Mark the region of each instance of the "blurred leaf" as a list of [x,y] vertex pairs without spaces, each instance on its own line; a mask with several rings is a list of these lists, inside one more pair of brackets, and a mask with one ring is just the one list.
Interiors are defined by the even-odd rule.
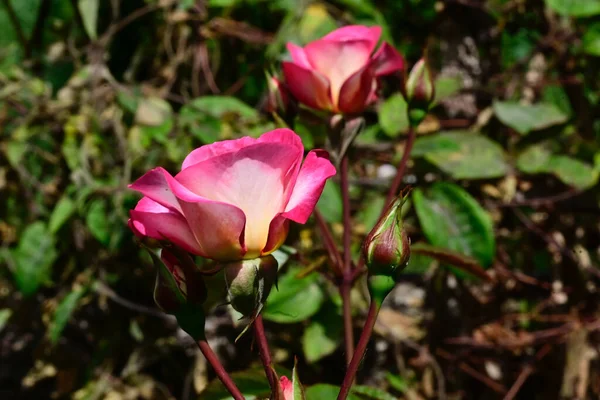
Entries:
[[[358,219],[364,224],[366,232],[370,232],[377,222],[383,209],[385,205],[385,198],[382,196],[370,196],[363,209],[358,213]],[[403,209],[404,212],[404,206]]]
[[54,235],[62,226],[72,215],[76,211],[76,207],[74,202],[66,192],[60,199],[55,206],[49,220],[49,232]]
[[58,256],[58,252],[55,248],[55,241],[54,237],[48,230],[44,222],[38,221],[27,226],[20,237],[18,245],[10,254],[11,261],[14,266],[13,272],[17,286],[24,296],[29,296],[35,293],[41,285],[50,279],[52,265]]
[[[306,389],[305,393],[306,395],[306,400],[323,400],[336,399],[340,391],[340,387],[328,384],[316,384]],[[350,393],[347,399],[350,400],[361,400],[361,398],[354,394]]]
[[543,95],[543,101],[545,102],[554,104],[559,109],[568,117],[572,116],[573,112],[568,95],[561,86],[553,85],[549,85],[544,88]]
[[535,43],[532,37],[532,30],[522,28],[513,34],[505,30],[502,34],[502,62],[504,67],[508,68],[520,61],[527,58],[531,53],[535,47]]
[[53,318],[48,330],[48,336],[53,346],[59,340],[64,329],[76,308],[80,300],[86,291],[84,287],[78,287],[73,291],[66,295],[58,305],[54,313]]
[[[8,0],[19,22],[21,28],[26,39],[30,39],[33,32],[42,0]],[[11,43],[18,42],[18,37],[13,27],[13,24],[5,7],[5,1],[0,2],[0,50]]]
[[25,153],[26,153],[28,147],[26,142],[16,141],[11,141],[7,143],[5,150],[6,157],[8,161],[13,168],[17,168],[21,166],[21,162]]
[[421,156],[456,179],[475,179],[492,178],[504,176],[508,170],[502,146],[482,135],[466,131],[451,131],[418,138],[415,142],[412,155],[416,157]]
[[331,223],[340,222],[342,219],[342,196],[338,185],[331,180],[328,180],[324,188],[322,195],[317,203],[317,207],[326,221]]
[[297,36],[294,41],[300,44],[305,44],[309,42],[320,38],[338,27],[334,18],[328,13],[326,5],[322,3],[315,2],[306,7],[305,11],[298,23],[295,33]]
[[415,254],[425,255],[437,260],[443,264],[448,264],[458,268],[463,271],[479,278],[489,281],[493,280],[479,264],[478,261],[463,254],[429,245],[421,243],[416,243],[411,245],[411,259]]
[[409,388],[409,383],[402,377],[388,372],[386,375],[386,378],[390,385],[391,386],[397,391],[401,393],[405,393]]
[[583,190],[593,186],[598,182],[599,172],[590,165],[572,157],[561,155],[555,155],[550,158],[549,165],[550,172],[554,173],[558,178],[566,184]]
[[147,98],[140,101],[136,110],[135,119],[138,124],[149,126],[161,126],[172,114],[172,109],[168,102],[160,98]]
[[190,101],[184,108],[189,108],[190,112],[198,112],[207,114],[216,118],[227,117],[233,118],[240,117],[244,119],[254,119],[259,117],[258,111],[235,97],[227,96],[217,96],[213,95],[196,98]]
[[1,333],[7,324],[13,312],[11,309],[5,308],[7,309],[4,309],[0,310],[0,333]]
[[380,389],[363,385],[353,385],[351,391],[355,394],[359,394],[363,398],[377,400],[396,400],[396,397]]
[[546,5],[559,14],[567,16],[578,17],[586,17],[600,14],[600,0],[546,0]]
[[545,103],[540,103],[532,105],[521,104],[517,102],[507,101],[509,102],[495,101],[493,107],[495,114],[500,121],[523,135],[535,130],[543,129],[548,127],[566,122],[568,118],[560,109],[553,104]]
[[97,25],[99,6],[99,0],[78,0],[78,7],[85,30],[90,39],[95,40],[97,39]]
[[462,88],[462,81],[460,77],[440,77],[435,80],[435,99],[434,103],[438,103],[443,100],[459,92]]
[[[263,369],[251,369],[246,371],[236,372],[230,374],[239,389],[247,400],[267,398],[271,390]],[[213,379],[208,385],[198,398],[205,400],[228,400],[233,399],[231,395],[224,386],[219,379]]]
[[384,133],[388,136],[393,138],[404,132],[408,129],[409,125],[407,110],[407,104],[402,94],[398,93],[391,96],[381,104],[378,110],[379,123]]
[[342,333],[341,317],[336,306],[329,302],[312,318],[311,322],[305,330],[302,339],[303,352],[308,363],[313,363],[328,355],[332,354],[336,350],[340,344],[339,339]]
[[93,236],[104,245],[108,245],[110,241],[111,233],[106,207],[106,201],[103,199],[97,199],[92,201],[88,209],[86,216],[86,223]]
[[541,173],[546,173],[553,174],[564,183],[582,190],[594,186],[598,181],[600,172],[591,165],[577,159],[564,155],[553,155],[545,144],[537,144],[529,147],[521,153],[517,159],[517,167],[523,172],[532,174]]
[[600,57],[600,23],[596,23],[587,28],[582,38],[582,46],[584,52],[591,55]]
[[543,144],[537,144],[528,147],[517,157],[517,167],[522,171],[528,173],[542,173],[548,171],[548,164],[552,156],[551,151]]
[[286,273],[279,277],[276,289],[272,290],[266,303],[263,313],[264,319],[280,323],[295,323],[305,320],[318,312],[324,300],[325,296],[321,288],[317,282],[319,275],[314,273],[302,278],[298,278],[297,275],[302,268],[294,267],[289,269]]
[[446,248],[477,259],[485,267],[490,267],[495,255],[495,241],[491,217],[487,213],[470,194],[458,186],[450,183],[436,183],[429,190],[415,189],[413,193],[413,201],[423,232],[430,243],[436,246]]

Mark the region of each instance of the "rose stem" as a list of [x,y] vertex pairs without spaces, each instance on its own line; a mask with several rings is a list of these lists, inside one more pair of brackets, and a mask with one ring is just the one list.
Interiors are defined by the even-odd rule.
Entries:
[[341,163],[341,174],[340,185],[342,194],[343,206],[343,224],[344,228],[343,235],[343,247],[344,251],[342,280],[339,289],[343,304],[344,337],[346,357],[346,364],[348,365],[352,359],[354,352],[354,341],[350,292],[351,292],[353,281],[353,273],[351,267],[351,227],[350,204],[349,187],[348,176],[349,162],[347,154],[343,156]]
[[197,344],[203,354],[207,360],[211,365],[215,371],[218,377],[233,397],[236,400],[245,400],[245,398],[237,387],[232,379],[226,371],[216,355],[210,347],[206,339],[201,339],[197,341]]
[[372,300],[364,326],[355,351],[351,361],[347,369],[337,400],[345,400],[349,393],[357,372],[358,368],[363,357],[369,340],[373,330],[380,307],[376,302]]
[[278,391],[276,375],[274,374],[271,356],[268,343],[265,332],[262,316],[258,315],[253,323],[254,332],[258,344],[260,357],[264,367],[266,376],[267,376],[271,389],[273,399]]
[[407,139],[405,143],[404,151],[401,159],[398,165],[396,174],[391,185],[387,195],[385,205],[382,209],[382,213],[386,211],[387,206],[398,193],[398,190],[402,182],[406,168],[415,139],[416,135],[415,129],[411,126],[409,129]]

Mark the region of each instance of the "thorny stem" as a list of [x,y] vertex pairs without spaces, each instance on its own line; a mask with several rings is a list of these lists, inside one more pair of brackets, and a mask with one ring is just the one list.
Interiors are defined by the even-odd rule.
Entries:
[[276,376],[273,369],[273,365],[269,347],[264,328],[263,320],[261,315],[258,315],[254,321],[253,326],[259,350],[260,357],[264,367],[266,376],[267,376],[271,389],[271,396],[273,399],[278,391],[278,384]]
[[380,307],[377,302],[372,299],[366,320],[357,346],[351,361],[346,372],[337,400],[345,400],[349,394],[352,385],[356,375],[358,368],[363,357],[374,327]]
[[343,235],[343,249],[344,249],[342,282],[339,288],[343,303],[343,314],[346,361],[349,365],[354,353],[354,340],[351,307],[351,298],[350,293],[353,282],[353,273],[351,265],[351,225],[349,188],[348,175],[349,163],[347,154],[343,156],[341,163],[341,176],[340,185],[342,194],[343,206],[343,224],[344,228]]
[[[408,136],[405,145],[403,154],[401,159],[398,165],[396,174],[387,195],[385,204],[388,205],[397,194],[400,186],[402,182],[406,168],[415,139],[416,135],[415,127],[409,127]],[[386,207],[382,207],[382,213],[386,211]]]
[[245,398],[237,387],[232,379],[226,371],[216,355],[210,347],[206,339],[201,339],[197,341],[197,344],[203,354],[207,360],[211,365],[215,371],[218,377],[224,385],[235,400],[245,400]]

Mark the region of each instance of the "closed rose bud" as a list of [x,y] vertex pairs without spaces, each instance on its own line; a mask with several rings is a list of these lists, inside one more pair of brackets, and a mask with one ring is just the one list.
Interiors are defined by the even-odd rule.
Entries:
[[282,115],[286,114],[290,107],[291,97],[288,88],[279,79],[267,72],[266,74],[268,90],[268,94],[266,108],[266,112],[273,112]]
[[157,305],[165,312],[171,314],[175,314],[188,305],[197,306],[201,306],[207,296],[207,291],[200,271],[189,267],[184,266],[175,253],[165,248],[160,251],[160,258],[152,250],[150,253],[157,268],[157,274],[154,292],[154,299]]
[[389,276],[396,280],[399,274],[406,266],[409,260],[410,254],[410,240],[402,228],[401,208],[405,198],[399,197],[393,201],[377,224],[369,234],[364,242],[363,251],[370,275],[382,275]]
[[406,100],[409,106],[409,117],[413,125],[418,125],[424,118],[434,100],[435,96],[434,82],[430,71],[425,59],[421,58],[413,67],[410,72],[405,84],[405,94]]
[[224,270],[229,300],[232,307],[246,317],[253,317],[259,314],[264,306],[273,285],[276,282],[278,265],[276,260],[271,254],[264,257],[248,260],[242,260],[224,265]]

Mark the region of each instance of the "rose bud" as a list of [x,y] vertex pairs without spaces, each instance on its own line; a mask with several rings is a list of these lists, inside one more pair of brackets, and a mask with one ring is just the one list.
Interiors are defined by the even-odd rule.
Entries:
[[434,80],[425,59],[421,58],[413,67],[410,72],[405,84],[405,93],[406,100],[409,106],[409,117],[414,126],[418,125],[424,118],[435,98]]
[[254,317],[260,313],[277,278],[278,263],[272,255],[250,260],[243,260],[229,263],[224,266],[225,279],[230,303],[235,310],[247,317]]
[[369,275],[369,288],[372,295],[376,294],[381,300],[389,293],[399,278],[400,273],[407,265],[410,255],[410,240],[402,228],[401,209],[405,198],[399,196],[390,205],[383,216],[366,238],[363,247],[363,251]]

